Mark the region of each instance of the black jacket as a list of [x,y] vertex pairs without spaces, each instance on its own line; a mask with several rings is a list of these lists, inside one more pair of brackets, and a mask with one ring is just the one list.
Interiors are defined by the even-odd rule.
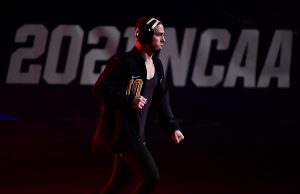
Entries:
[[[131,104],[135,95],[139,95],[143,88],[142,86],[147,74],[144,59],[135,46],[132,50],[121,56],[115,56],[110,59],[106,67],[99,77],[93,89],[93,92],[96,97],[104,103],[102,107],[99,124],[93,139],[93,144],[96,146],[103,145],[113,152],[117,152],[121,149],[120,144],[121,141],[127,141],[130,143],[135,143],[139,138],[136,118],[135,115],[135,109],[131,108]],[[151,107],[155,112],[162,128],[169,134],[180,128],[173,115],[170,105],[168,87],[164,75],[162,63],[155,53],[152,58],[154,63],[159,82],[154,91]]]

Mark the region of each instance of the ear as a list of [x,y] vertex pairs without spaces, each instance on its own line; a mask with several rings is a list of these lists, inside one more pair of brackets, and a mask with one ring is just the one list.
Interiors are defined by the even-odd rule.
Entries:
[[135,31],[135,36],[138,37],[140,33],[140,31],[137,27]]

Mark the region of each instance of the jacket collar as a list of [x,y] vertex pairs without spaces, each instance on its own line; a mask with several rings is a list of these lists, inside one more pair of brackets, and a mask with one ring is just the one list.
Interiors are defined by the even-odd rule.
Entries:
[[[163,77],[163,71],[161,62],[158,57],[158,53],[153,53],[152,59],[155,66],[157,72],[160,78]],[[137,56],[138,61],[142,61],[145,62],[145,60],[141,54],[140,55],[140,51],[135,47],[137,46],[134,46],[131,51],[133,54]]]
[[[145,60],[138,49],[137,48],[135,45],[132,49],[132,51],[136,56],[137,54],[139,61],[141,59],[145,61]],[[158,59],[158,53],[153,53],[152,58],[152,60],[155,62],[153,63],[157,63]]]

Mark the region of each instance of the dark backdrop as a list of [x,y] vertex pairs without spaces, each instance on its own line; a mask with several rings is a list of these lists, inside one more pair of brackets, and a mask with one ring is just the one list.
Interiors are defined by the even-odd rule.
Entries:
[[[175,28],[180,42],[186,29],[196,29],[196,46],[192,47],[192,56],[189,65],[186,82],[183,87],[174,84],[175,75],[169,65],[166,74],[170,85],[171,101],[174,113],[185,132],[186,140],[177,147],[162,133],[154,120],[149,121],[149,146],[153,151],[162,170],[162,183],[156,192],[194,193],[297,193],[297,154],[299,150],[299,91],[300,81],[298,76],[299,68],[299,14],[295,3],[288,1],[223,1],[219,0],[203,1],[160,2],[122,1],[28,1],[21,2],[13,1],[1,2],[0,62],[0,193],[73,193],[96,193],[104,184],[109,175],[111,165],[109,156],[92,154],[90,145],[98,120],[101,104],[91,94],[92,84],[80,84],[80,77],[83,70],[84,57],[92,49],[104,47],[105,41],[91,47],[87,42],[88,32],[97,26],[115,26],[123,37],[126,27],[132,27],[139,16],[150,15],[161,19],[167,28]],[[259,79],[275,30],[285,30],[292,33],[290,70],[287,74],[289,78],[289,86],[279,88],[277,80],[273,79],[267,87],[245,87],[242,78],[232,87],[224,87],[223,81],[214,86],[199,87],[195,85],[191,79],[200,37],[206,29],[218,29],[227,30],[232,37],[228,51],[221,55],[212,53],[209,64],[217,63],[225,64],[225,76],[228,70],[228,60],[232,55],[242,30],[257,30],[259,34],[255,80]],[[44,50],[38,58],[22,60],[22,72],[27,72],[30,64],[40,63],[43,72],[46,59],[49,52],[50,36],[59,25],[79,25],[84,33],[76,77],[69,84],[49,84],[41,77],[37,83],[8,83],[7,78],[13,55],[19,48],[31,48],[34,41],[32,37],[23,43],[16,43],[15,38],[18,29],[33,24],[43,25],[48,33]],[[70,40],[66,40],[60,52],[58,71],[63,71]],[[123,52],[126,46],[125,40],[121,38],[116,52]],[[99,71],[105,60],[96,62],[95,73]],[[276,58],[278,67],[280,57]]]

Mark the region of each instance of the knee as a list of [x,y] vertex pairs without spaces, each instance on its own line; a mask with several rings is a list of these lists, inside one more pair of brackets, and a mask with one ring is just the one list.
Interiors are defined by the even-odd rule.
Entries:
[[152,174],[149,176],[144,177],[143,182],[148,185],[156,185],[160,180],[160,176],[157,172],[156,174]]
[[157,183],[160,181],[160,177],[159,174],[157,174],[152,177],[152,182]]
[[140,182],[135,192],[134,192],[135,194],[142,193],[148,193],[152,192],[156,185],[159,181],[160,179],[159,174],[154,174],[150,176],[145,176],[141,178]]

